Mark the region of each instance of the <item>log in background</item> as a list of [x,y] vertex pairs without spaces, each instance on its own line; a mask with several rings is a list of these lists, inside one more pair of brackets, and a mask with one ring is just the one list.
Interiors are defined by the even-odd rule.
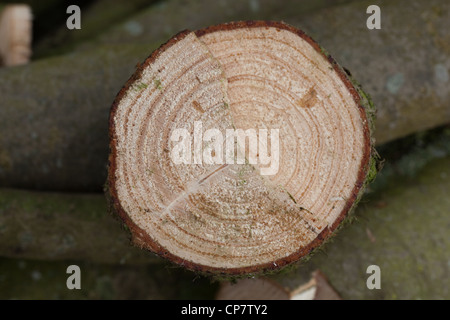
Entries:
[[354,2],[326,7],[329,2],[321,3],[327,8],[314,10],[315,2],[307,1],[300,5],[293,1],[243,1],[213,6],[207,1],[196,0],[189,2],[167,1],[156,4],[119,25],[111,27],[87,43],[83,42],[66,54],[42,58],[27,66],[0,70],[0,91],[2,95],[0,102],[0,186],[46,190],[81,191],[100,191],[105,180],[108,149],[108,112],[114,97],[132,73],[137,63],[141,62],[158,46],[180,30],[188,28],[193,30],[220,22],[253,18],[283,20],[306,31],[335,57],[341,65],[348,68],[371,96],[378,109],[376,137],[379,144],[448,122],[450,118],[448,103],[450,96],[448,69],[449,65],[449,4],[444,1],[392,1],[379,2],[383,9],[382,30],[368,30],[366,25],[368,1]]
[[[36,59],[27,66],[0,69],[0,210],[0,255],[7,257],[0,260],[0,297],[5,298],[35,297],[40,298],[176,298],[190,296],[213,297],[215,286],[204,280],[190,281],[196,275],[170,269],[158,259],[128,246],[126,235],[107,213],[102,193],[84,194],[88,192],[100,192],[105,179],[108,148],[107,126],[108,112],[115,95],[134,70],[135,66],[172,35],[183,29],[194,29],[232,20],[251,19],[283,20],[306,31],[348,69],[371,95],[378,109],[376,139],[388,162],[369,195],[365,197],[357,212],[360,221],[343,230],[335,240],[305,266],[292,273],[278,276],[287,286],[294,286],[314,268],[320,268],[344,298],[448,298],[449,246],[447,233],[449,225],[448,179],[449,173],[448,128],[423,134],[424,130],[447,124],[450,118],[449,96],[450,40],[449,30],[450,6],[447,1],[378,1],[382,11],[382,30],[366,29],[366,9],[370,1],[261,1],[212,2],[198,0],[194,1],[160,1],[143,9],[141,5],[121,16],[112,13],[99,28],[86,17],[89,35],[67,36],[63,26],[35,44]],[[83,293],[69,293],[65,287],[67,260],[80,264],[86,277]],[[382,270],[382,290],[367,291],[365,268],[371,264],[379,264]],[[97,19],[98,14],[91,14],[89,19]],[[48,260],[43,262],[27,259]]]

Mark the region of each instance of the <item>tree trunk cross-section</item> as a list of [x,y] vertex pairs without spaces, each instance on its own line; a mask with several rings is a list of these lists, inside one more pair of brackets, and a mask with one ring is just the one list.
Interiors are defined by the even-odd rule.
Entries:
[[[193,32],[182,31],[157,50],[142,64],[120,92],[112,106],[110,117],[110,149],[108,191],[114,209],[130,230],[134,243],[192,270],[215,273],[242,274],[278,269],[307,255],[332,235],[362,194],[366,182],[372,177],[373,155],[371,132],[373,107],[364,94],[348,77],[341,67],[310,38],[301,31],[283,23],[273,22],[250,21],[224,24]],[[245,140],[226,135],[227,131],[238,132],[238,128],[249,134]],[[189,134],[181,138],[179,131]],[[175,155],[184,155],[177,162]]]

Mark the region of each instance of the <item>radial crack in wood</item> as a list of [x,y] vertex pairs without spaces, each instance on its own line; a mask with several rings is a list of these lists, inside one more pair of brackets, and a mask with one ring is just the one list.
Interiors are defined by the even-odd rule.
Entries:
[[175,36],[157,50],[143,63],[117,96],[110,114],[110,159],[108,183],[113,208],[130,229],[135,244],[150,250],[190,269],[204,272],[242,274],[280,268],[307,255],[333,233],[360,197],[372,170],[371,104],[340,67],[310,38],[301,31],[283,23],[255,21],[224,24],[193,32],[185,31]]

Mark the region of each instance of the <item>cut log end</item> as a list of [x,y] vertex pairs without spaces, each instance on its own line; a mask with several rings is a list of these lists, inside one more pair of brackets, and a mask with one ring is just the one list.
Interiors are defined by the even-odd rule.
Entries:
[[31,55],[32,29],[32,17],[31,8],[25,4],[6,5],[2,10],[0,7],[0,66],[14,66],[28,63]]
[[216,300],[306,300],[343,300],[336,291],[330,284],[327,278],[319,269],[312,273],[312,277],[306,282],[299,281],[293,284],[297,285],[291,288],[285,286],[273,279],[261,277],[257,279],[240,279],[235,283],[223,282],[216,296]]
[[304,257],[330,237],[358,200],[371,173],[372,145],[371,136],[372,106],[360,89],[354,85],[343,70],[313,40],[298,29],[279,22],[248,21],[224,24],[193,32],[185,31],[175,36],[153,53],[139,68],[117,96],[110,113],[110,157],[108,185],[114,209],[129,228],[135,244],[152,251],[192,270],[215,273],[246,274],[281,268]]

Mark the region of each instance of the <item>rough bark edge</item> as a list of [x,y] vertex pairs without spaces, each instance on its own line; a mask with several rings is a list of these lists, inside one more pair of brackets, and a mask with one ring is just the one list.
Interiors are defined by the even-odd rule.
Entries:
[[295,261],[308,261],[313,252],[327,242],[342,226],[344,220],[350,216],[363,194],[366,186],[375,178],[377,171],[378,155],[374,149],[373,138],[375,108],[369,96],[365,94],[359,85],[354,82],[343,68],[325,50],[303,31],[283,22],[267,21],[240,21],[216,25],[195,31],[196,36],[200,38],[204,35],[213,32],[231,30],[242,28],[257,28],[261,27],[282,29],[292,32],[306,41],[330,63],[348,89],[354,100],[359,107],[359,111],[364,124],[364,135],[365,139],[363,155],[359,169],[357,181],[342,211],[332,226],[326,228],[307,246],[300,249],[288,256],[269,263],[237,268],[222,268],[206,266],[185,260],[169,252],[161,246],[142,229],[135,224],[122,207],[118,199],[115,183],[116,161],[116,142],[114,117],[119,104],[129,88],[140,79],[144,69],[150,64],[164,51],[174,44],[188,35],[191,31],[185,30],[180,32],[158,48],[141,64],[122,88],[116,97],[110,111],[109,128],[110,153],[108,166],[107,191],[111,209],[127,227],[132,236],[132,243],[141,248],[146,249],[178,265],[195,272],[221,280],[226,280],[278,272]]
[[[118,200],[117,191],[115,183],[116,161],[116,156],[117,152],[116,147],[115,124],[114,120],[117,109],[122,99],[135,82],[139,81],[145,68],[156,59],[159,55],[178,41],[187,36],[191,32],[185,29],[174,36],[151,53],[142,64],[138,65],[135,71],[118,93],[111,107],[109,117],[109,144],[108,173],[107,180],[104,189],[108,204],[108,209],[121,223],[124,228],[128,233],[131,240],[134,245],[151,251],[162,257],[166,257],[167,251],[153,240],[148,235],[146,238],[146,232],[137,226],[131,219],[125,211]],[[142,234],[146,239],[138,238],[136,234]]]

